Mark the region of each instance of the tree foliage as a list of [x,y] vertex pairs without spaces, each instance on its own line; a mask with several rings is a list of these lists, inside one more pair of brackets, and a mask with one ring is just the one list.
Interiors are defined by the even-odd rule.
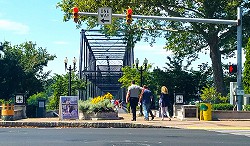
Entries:
[[200,67],[200,71],[187,70],[185,67],[189,66],[184,64],[182,59],[178,57],[172,57],[174,58],[167,57],[168,61],[167,66],[164,71],[158,68],[153,70],[152,74],[153,78],[153,82],[155,86],[154,89],[158,95],[160,92],[161,86],[165,86],[169,89],[169,93],[173,98],[175,93],[176,94],[183,94],[184,96],[184,101],[187,102],[191,100],[192,99],[198,99],[198,91],[199,91],[204,87],[211,85],[211,71],[207,64],[202,64]]
[[[69,88],[69,73],[65,74],[67,75],[63,75],[55,74],[55,76],[53,76],[53,82],[51,86],[53,91],[53,95],[50,97],[49,102],[49,108],[52,109],[58,109],[59,107],[59,102],[60,96],[67,96],[68,94]],[[77,95],[78,90],[84,90],[86,87],[86,83],[82,80],[79,79],[76,75],[77,74],[71,73],[71,95],[73,96]]]
[[43,67],[48,65],[47,63],[55,58],[55,56],[48,54],[46,50],[41,47],[36,48],[36,45],[31,42],[27,42],[17,45],[12,46],[8,41],[3,43],[4,48],[5,58],[0,61],[0,69],[1,67],[0,76],[0,98],[9,99],[13,94],[20,93],[28,93],[28,95],[34,94],[43,90],[44,84],[50,72],[43,72]]
[[[112,25],[99,26],[106,33],[115,33],[119,30],[123,30],[133,37],[133,43],[140,41],[144,35],[144,41],[149,41],[151,44],[155,42],[156,37],[162,36],[166,38],[166,49],[170,50],[180,57],[186,57],[191,62],[199,57],[198,54],[201,52],[209,53],[212,63],[213,77],[216,89],[216,90],[226,96],[226,90],[223,78],[223,72],[221,62],[222,54],[226,58],[231,57],[235,55],[233,51],[236,49],[236,26],[223,25],[219,24],[191,23],[184,22],[164,21],[155,20],[135,19],[132,25],[126,25],[124,19],[112,18]],[[250,35],[250,2],[246,0],[165,0],[156,0],[146,1],[124,0],[115,1],[105,0],[87,0],[83,1],[75,0],[63,0],[56,5],[64,12],[64,21],[71,20],[72,12],[72,7],[78,6],[80,11],[87,12],[92,12],[96,13],[99,7],[112,7],[112,13],[123,14],[125,9],[129,6],[133,9],[133,14],[138,15],[149,15],[182,17],[197,18],[216,19],[237,20],[237,7],[241,6],[244,8],[243,19],[243,28],[244,32],[243,39],[243,46],[246,46],[246,40]],[[89,28],[93,28],[97,26],[97,17],[81,16],[80,20],[77,25],[79,29],[82,23],[86,22]]]
[[34,94],[28,98],[30,99],[27,100],[27,104],[30,105],[37,106],[38,104],[38,100],[41,99],[47,100],[48,98],[47,94],[44,92],[40,92],[36,94]]
[[246,53],[246,59],[244,63],[243,79],[244,90],[245,94],[249,94],[250,92],[250,37],[247,45],[245,49]]
[[[211,68],[208,67],[207,64],[202,64],[200,67],[200,71],[190,71],[185,69],[183,64],[183,60],[180,59],[182,58],[174,57],[172,58],[168,57],[167,67],[164,71],[158,68],[154,69],[150,71],[151,64],[149,67],[147,71],[143,72],[143,79],[144,77],[143,84],[144,84],[148,85],[150,90],[155,94],[153,95],[159,95],[161,91],[160,90],[162,86],[166,86],[169,90],[169,94],[171,95],[172,102],[174,102],[174,93],[180,93],[184,95],[184,101],[187,102],[191,100],[192,99],[198,99],[198,97],[197,92],[203,88],[211,85]],[[119,80],[119,82],[121,82],[123,86],[127,88],[131,84],[131,80],[135,80],[137,84],[141,85],[140,84],[140,73],[138,72],[136,68],[132,68],[128,66],[124,67],[123,66],[122,72],[123,70],[123,75]]]
[[229,101],[229,96],[222,96],[220,92],[219,94],[214,87],[206,87],[208,88],[204,88],[200,91],[202,91],[201,98],[204,102],[207,102],[215,104],[222,103],[228,103]]
[[127,88],[131,85],[131,81],[134,80],[137,85],[141,85],[141,84],[145,85],[143,84],[150,86],[150,82],[153,80],[150,78],[149,68],[150,70],[151,66],[150,63],[144,71],[142,71],[142,81],[141,79],[141,75],[139,70],[135,68],[131,68],[130,66],[126,66],[122,68],[123,75],[122,76],[118,81],[121,83],[122,83],[122,87]]

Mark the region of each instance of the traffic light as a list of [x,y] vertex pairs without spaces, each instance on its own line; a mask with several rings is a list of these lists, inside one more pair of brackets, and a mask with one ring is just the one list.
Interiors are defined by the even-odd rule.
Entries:
[[127,9],[126,18],[126,22],[127,24],[131,24],[132,22],[132,12],[133,12],[131,8],[129,8]]
[[237,65],[233,64],[234,65],[229,65],[229,73],[237,73]]
[[74,7],[73,10],[73,18],[75,23],[77,23],[79,18],[79,14],[78,13],[79,11],[77,7]]

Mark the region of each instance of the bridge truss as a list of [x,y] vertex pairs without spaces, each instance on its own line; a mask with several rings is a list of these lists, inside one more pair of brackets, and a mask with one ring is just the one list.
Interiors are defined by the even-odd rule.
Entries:
[[121,83],[117,81],[122,75],[121,67],[126,66],[132,66],[134,62],[134,51],[130,44],[129,46],[128,43],[129,41],[121,31],[119,34],[113,36],[109,35],[102,34],[100,30],[81,30],[80,50],[79,67],[80,72],[79,73],[79,77],[87,83],[87,87],[86,90],[80,92],[80,99],[85,100],[91,97],[95,97],[103,94],[109,92],[117,98],[124,100],[125,98],[124,93],[125,89],[121,88]]

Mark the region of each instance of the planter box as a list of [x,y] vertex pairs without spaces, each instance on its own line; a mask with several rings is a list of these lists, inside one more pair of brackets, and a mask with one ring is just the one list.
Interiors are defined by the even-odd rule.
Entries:
[[242,120],[250,119],[250,111],[229,111],[215,110],[213,111],[212,112],[212,118],[215,120],[222,120],[225,119],[223,120],[233,119],[231,120],[236,119],[244,119]]
[[81,113],[80,115],[80,119],[87,120],[114,120],[118,119],[117,120],[121,118],[118,117],[118,113],[116,112],[99,112],[97,113],[88,113],[90,114],[85,113]]

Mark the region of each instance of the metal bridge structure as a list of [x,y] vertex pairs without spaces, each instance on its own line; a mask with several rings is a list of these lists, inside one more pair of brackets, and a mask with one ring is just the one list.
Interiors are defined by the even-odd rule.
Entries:
[[122,75],[122,70],[121,70],[123,66],[132,66],[134,62],[134,51],[132,45],[128,45],[130,41],[126,38],[124,33],[122,32],[116,35],[108,35],[102,34],[100,30],[81,30],[80,46],[79,69],[79,78],[85,81],[87,85],[86,89],[79,92],[80,99],[85,100],[91,97],[95,97],[104,94],[108,92],[112,94],[115,98],[120,99],[124,101],[125,99],[125,89],[121,88],[121,84],[118,80]]

